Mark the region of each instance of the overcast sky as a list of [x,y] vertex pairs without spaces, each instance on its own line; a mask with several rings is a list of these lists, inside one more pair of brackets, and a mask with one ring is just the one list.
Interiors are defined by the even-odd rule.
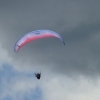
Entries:
[[[99,100],[100,98],[99,92],[100,92],[100,51],[100,0],[40,0],[42,1],[34,0],[14,0],[16,1],[10,0],[6,1],[4,0],[0,0],[0,84],[1,84],[0,88],[2,88],[0,91],[0,100],[34,100],[32,99],[40,100]],[[46,29],[54,31],[58,33],[62,36],[65,41],[66,45],[64,46],[60,40],[53,38],[49,38],[37,40],[26,45],[17,53],[14,52],[14,46],[17,40],[25,34],[31,31],[37,30],[39,29]],[[42,74],[41,80],[37,80],[34,76],[34,72],[37,70],[41,70]]]

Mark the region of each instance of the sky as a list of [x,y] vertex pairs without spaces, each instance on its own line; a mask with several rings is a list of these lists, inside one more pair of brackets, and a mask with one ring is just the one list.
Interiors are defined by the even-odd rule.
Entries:
[[[32,99],[39,100],[81,100],[100,100],[100,94],[99,96],[100,88],[100,47],[100,0],[44,0],[40,1],[36,0],[10,0],[6,1],[4,0],[0,0],[0,100],[34,100]],[[50,38],[40,39],[29,43],[20,49],[19,53],[14,52],[14,46],[16,42],[21,37],[25,34],[31,31],[40,29],[46,29],[54,31],[60,34],[63,38],[66,44],[65,47],[59,39],[54,38]],[[41,70],[42,75],[40,80],[37,80],[34,75],[35,72]]]

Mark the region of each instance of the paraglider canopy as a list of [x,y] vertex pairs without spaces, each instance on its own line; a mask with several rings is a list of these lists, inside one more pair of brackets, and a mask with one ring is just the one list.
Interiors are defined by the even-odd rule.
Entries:
[[20,48],[24,46],[26,44],[32,41],[42,38],[52,37],[59,38],[63,43],[65,46],[65,43],[61,36],[57,33],[53,31],[47,30],[35,30],[37,31],[33,31],[26,34],[22,37],[21,36],[21,40],[20,38],[16,43],[14,47],[15,52],[18,52]]

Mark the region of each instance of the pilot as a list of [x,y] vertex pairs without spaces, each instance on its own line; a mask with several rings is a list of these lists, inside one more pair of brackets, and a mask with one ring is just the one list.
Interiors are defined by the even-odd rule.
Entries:
[[37,75],[35,72],[35,77],[36,75],[37,79],[40,79],[41,75],[41,73],[37,73]]

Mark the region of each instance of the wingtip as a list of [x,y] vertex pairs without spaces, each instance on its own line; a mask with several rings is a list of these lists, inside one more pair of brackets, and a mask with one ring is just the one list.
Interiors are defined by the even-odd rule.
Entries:
[[64,46],[65,44],[65,42],[63,41]]

